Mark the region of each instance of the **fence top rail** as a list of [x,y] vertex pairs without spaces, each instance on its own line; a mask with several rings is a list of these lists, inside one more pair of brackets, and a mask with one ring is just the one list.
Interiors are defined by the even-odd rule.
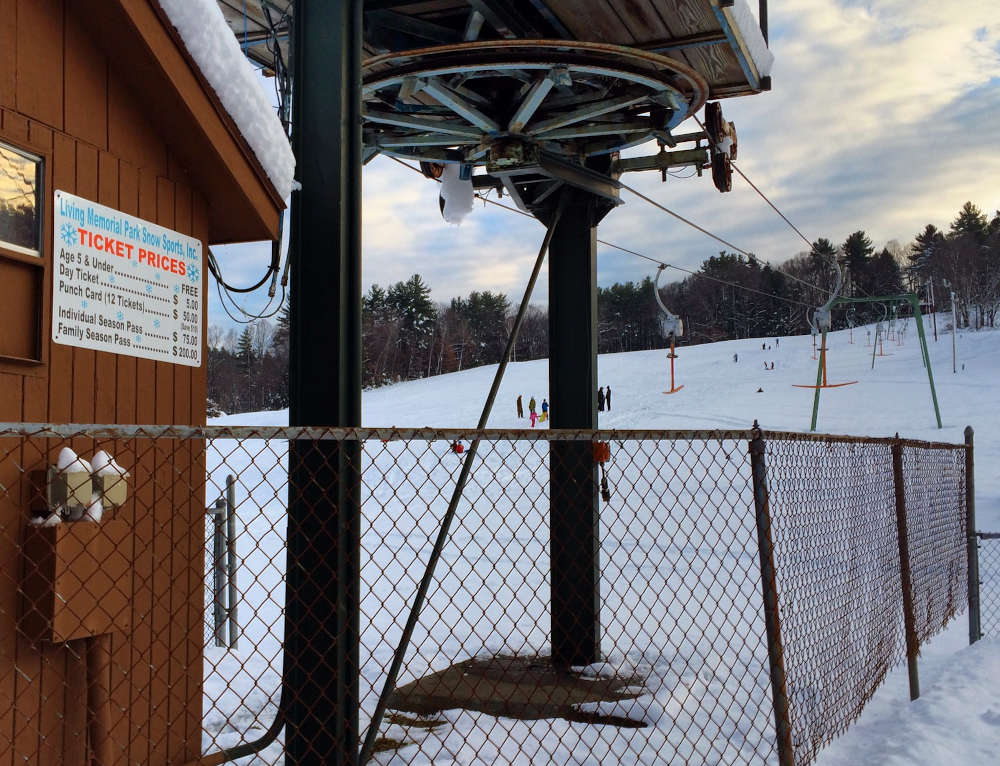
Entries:
[[996,539],[1000,539],[1000,532],[991,532],[977,531],[975,535],[981,539],[991,540]]
[[357,427],[240,426],[212,425],[203,426],[10,422],[0,422],[0,437],[131,439],[138,438],[270,440],[339,441],[402,441],[467,440],[500,441],[515,440],[538,441],[633,441],[656,440],[692,441],[746,441],[754,438],[757,433],[766,441],[791,441],[824,443],[893,444],[929,449],[966,449],[968,445],[895,438],[823,434],[778,431],[728,430],[612,429],[607,430],[535,429],[497,429],[410,427]]
[[898,443],[902,446],[926,449],[955,450],[966,450],[969,446],[964,443],[955,443],[941,442],[895,437],[882,437],[801,432],[775,431],[761,430],[761,436],[766,441],[787,441],[829,443],[855,443],[869,445],[875,445],[882,444],[891,446]]

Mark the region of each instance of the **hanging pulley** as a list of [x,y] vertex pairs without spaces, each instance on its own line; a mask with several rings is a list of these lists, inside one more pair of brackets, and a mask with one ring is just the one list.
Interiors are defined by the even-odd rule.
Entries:
[[718,102],[706,103],[705,110],[705,128],[711,148],[711,162],[713,183],[720,192],[730,192],[732,187],[732,163],[737,157],[737,137],[735,124],[724,119],[721,106]]

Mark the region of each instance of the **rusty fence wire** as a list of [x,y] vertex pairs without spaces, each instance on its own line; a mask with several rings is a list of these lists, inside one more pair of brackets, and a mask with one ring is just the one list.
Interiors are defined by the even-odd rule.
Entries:
[[[753,431],[483,431],[5,424],[0,429],[0,748],[17,763],[218,763],[248,755],[253,763],[282,763],[289,745],[284,725],[301,689],[288,682],[286,627],[289,509],[305,515],[325,513],[345,469],[359,478],[358,582],[355,696],[357,746],[380,707],[373,763],[592,763],[805,764],[855,720],[888,673],[964,608],[967,598],[966,445]],[[394,682],[378,704],[460,470],[476,437],[479,450]],[[983,596],[983,631],[998,620],[996,603]],[[1000,561],[984,554],[980,574],[999,578]],[[321,665],[348,628],[317,649]]]

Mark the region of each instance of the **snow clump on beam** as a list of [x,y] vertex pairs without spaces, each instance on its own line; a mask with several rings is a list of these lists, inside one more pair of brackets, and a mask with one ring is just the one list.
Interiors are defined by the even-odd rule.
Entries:
[[214,0],[158,0],[160,6],[178,32],[188,52],[251,148],[281,198],[288,199],[292,189],[295,165],[295,159],[281,124],[253,70]]

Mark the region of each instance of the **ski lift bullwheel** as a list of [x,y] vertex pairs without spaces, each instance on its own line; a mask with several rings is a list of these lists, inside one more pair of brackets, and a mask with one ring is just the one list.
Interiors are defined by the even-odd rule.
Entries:
[[527,145],[577,161],[669,135],[669,130],[700,109],[709,93],[706,82],[695,70],[680,61],[645,51],[601,43],[545,40],[492,40],[460,43],[386,54],[368,59],[363,63],[364,139],[366,158],[378,153],[430,163],[457,162],[468,165],[517,164]]

